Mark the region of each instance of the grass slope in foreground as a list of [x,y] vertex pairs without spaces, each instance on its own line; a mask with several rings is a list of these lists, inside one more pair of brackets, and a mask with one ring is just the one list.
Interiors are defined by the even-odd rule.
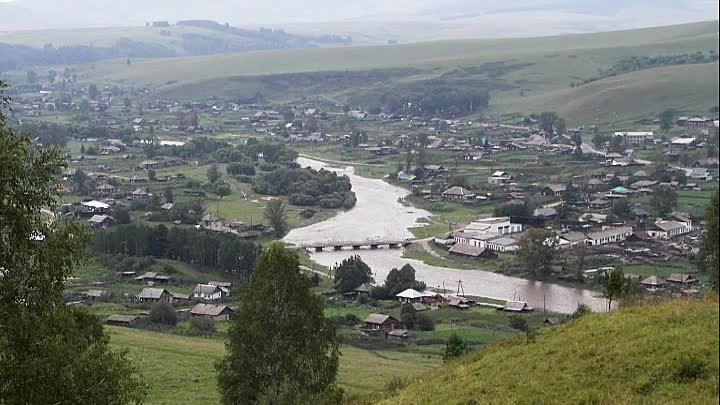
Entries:
[[586,316],[556,329],[549,329],[538,335],[534,343],[527,344],[520,340],[491,347],[469,355],[440,370],[416,380],[409,387],[378,405],[455,405],[478,404],[489,405],[520,404],[557,405],[561,404],[628,405],[648,404],[687,405],[718,404],[718,301],[713,300],[699,303],[680,301],[652,306],[629,307],[611,315],[596,314]]
[[[195,338],[117,327],[107,327],[111,341],[111,346],[115,349],[127,349],[132,360],[140,369],[150,389],[144,405],[172,405],[183,404],[206,405],[219,405],[219,398],[214,362],[225,354],[224,342],[219,339]],[[411,378],[441,364],[438,359],[423,355],[393,351],[376,351],[359,349],[349,346],[342,346],[338,382],[348,393],[366,393],[383,386],[394,377],[403,378]]]

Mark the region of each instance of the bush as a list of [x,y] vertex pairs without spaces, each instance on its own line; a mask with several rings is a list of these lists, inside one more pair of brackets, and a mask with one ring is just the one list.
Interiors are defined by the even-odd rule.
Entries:
[[302,218],[309,219],[313,217],[316,213],[316,211],[312,209],[303,209],[303,210],[299,212],[299,214]]
[[526,319],[522,317],[517,315],[514,315],[510,317],[510,326],[515,329],[525,332],[528,330],[528,324]]
[[190,321],[190,334],[197,336],[213,336],[216,332],[215,322],[213,320],[206,318],[192,317]]
[[279,166],[274,164],[268,163],[264,163],[259,165],[260,170],[264,171],[269,172],[276,170],[280,167]]
[[416,316],[415,324],[416,328],[422,331],[433,331],[435,328],[435,323],[432,318],[426,315],[421,313]]
[[678,362],[675,377],[678,382],[683,383],[690,383],[706,376],[707,372],[707,366],[701,359],[693,355],[682,357]]
[[238,175],[237,177],[236,175],[236,180],[241,183],[247,184],[251,184],[253,181],[252,177],[247,175]]
[[360,323],[360,320],[355,314],[351,313],[347,313],[344,318],[345,322],[345,325],[350,326],[354,326],[359,323]]
[[288,197],[288,203],[299,206],[312,206],[316,204],[315,198],[309,195],[300,193],[298,194],[293,194]]
[[160,324],[173,326],[177,324],[177,314],[174,308],[171,304],[167,303],[159,303],[153,305],[150,311],[149,320],[154,324]]
[[226,172],[231,175],[243,175],[252,176],[256,174],[255,166],[251,163],[232,163],[227,166]]

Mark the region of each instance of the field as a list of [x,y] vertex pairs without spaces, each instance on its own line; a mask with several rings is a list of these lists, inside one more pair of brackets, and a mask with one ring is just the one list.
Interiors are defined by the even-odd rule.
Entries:
[[[173,405],[180,404],[217,405],[219,401],[213,364],[224,355],[224,343],[218,339],[191,338],[117,327],[108,327],[112,347],[116,349],[127,349],[130,357],[142,371],[150,388],[146,405]],[[383,386],[393,377],[405,378],[414,376],[438,366],[440,362],[437,358],[409,353],[365,350],[343,345],[338,383],[350,393],[364,393]]]
[[606,404],[623,405],[638,404],[693,405],[716,404],[718,387],[718,304],[716,300],[703,302],[677,301],[659,305],[630,307],[609,315],[593,314],[569,323],[556,329],[546,330],[529,343],[522,339],[484,349],[463,358],[441,371],[421,377],[400,393],[378,403],[385,405],[506,404]]
[[[307,94],[316,94],[332,102],[342,101],[359,92],[421,80],[447,77],[484,80],[495,83],[491,96],[491,110],[507,112],[557,109],[572,125],[599,122],[623,122],[671,107],[706,110],[717,103],[717,64],[658,68],[598,81],[578,88],[568,88],[571,82],[595,76],[600,68],[608,67],[623,57],[664,55],[717,50],[718,33],[716,21],[691,24],[615,32],[534,38],[442,41],[390,46],[369,46],[269,51],[141,61],[128,66],[122,61],[107,61],[83,68],[80,75],[81,80],[147,86],[163,97],[193,98],[250,96],[258,91],[275,100],[289,101]],[[277,75],[331,71],[348,76],[353,72],[367,72],[371,77],[359,83],[342,83],[300,76],[290,80]],[[498,65],[504,65],[506,70],[496,71]],[[373,79],[378,74],[386,77]]]

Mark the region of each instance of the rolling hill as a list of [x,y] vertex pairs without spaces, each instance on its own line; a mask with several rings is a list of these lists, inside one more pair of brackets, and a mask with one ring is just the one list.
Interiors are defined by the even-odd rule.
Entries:
[[[273,101],[290,101],[311,95],[335,102],[353,103],[373,96],[378,91],[428,79],[451,80],[453,84],[486,82],[491,91],[491,111],[524,112],[545,110],[549,106],[562,112],[572,125],[630,120],[656,113],[667,107],[704,111],[717,104],[717,64],[663,66],[602,79],[571,90],[570,84],[597,76],[600,69],[608,69],[620,61],[635,57],[673,56],[698,52],[718,52],[718,21],[698,23],[625,31],[532,38],[492,39],[441,41],[401,45],[280,50],[139,61],[128,67],[123,61],[108,61],[84,68],[80,80],[148,87],[159,97],[190,98],[216,97],[238,99],[260,92]],[[352,80],[360,71],[372,77],[367,80]],[[317,72],[330,72],[331,82]],[[612,108],[623,104],[629,108]],[[382,81],[371,78],[381,75]],[[294,75],[291,81],[285,75]],[[343,82],[342,75],[350,77]]]
[[718,302],[714,300],[700,303],[678,301],[652,306],[629,307],[612,314],[592,314],[558,328],[542,331],[533,342],[517,341],[484,349],[461,358],[448,366],[416,380],[398,393],[376,405],[466,405],[545,404],[562,405],[593,404],[632,405],[638,404],[693,405],[718,404]]

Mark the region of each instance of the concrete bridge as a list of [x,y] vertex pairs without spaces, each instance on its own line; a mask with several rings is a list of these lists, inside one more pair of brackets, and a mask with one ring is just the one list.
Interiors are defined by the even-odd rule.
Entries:
[[302,243],[294,247],[298,249],[311,250],[319,252],[329,249],[337,251],[342,250],[346,248],[354,250],[359,250],[363,248],[378,249],[383,247],[391,249],[395,249],[411,245],[414,241],[414,239],[409,238],[407,239],[375,239],[356,241],[327,241]]

